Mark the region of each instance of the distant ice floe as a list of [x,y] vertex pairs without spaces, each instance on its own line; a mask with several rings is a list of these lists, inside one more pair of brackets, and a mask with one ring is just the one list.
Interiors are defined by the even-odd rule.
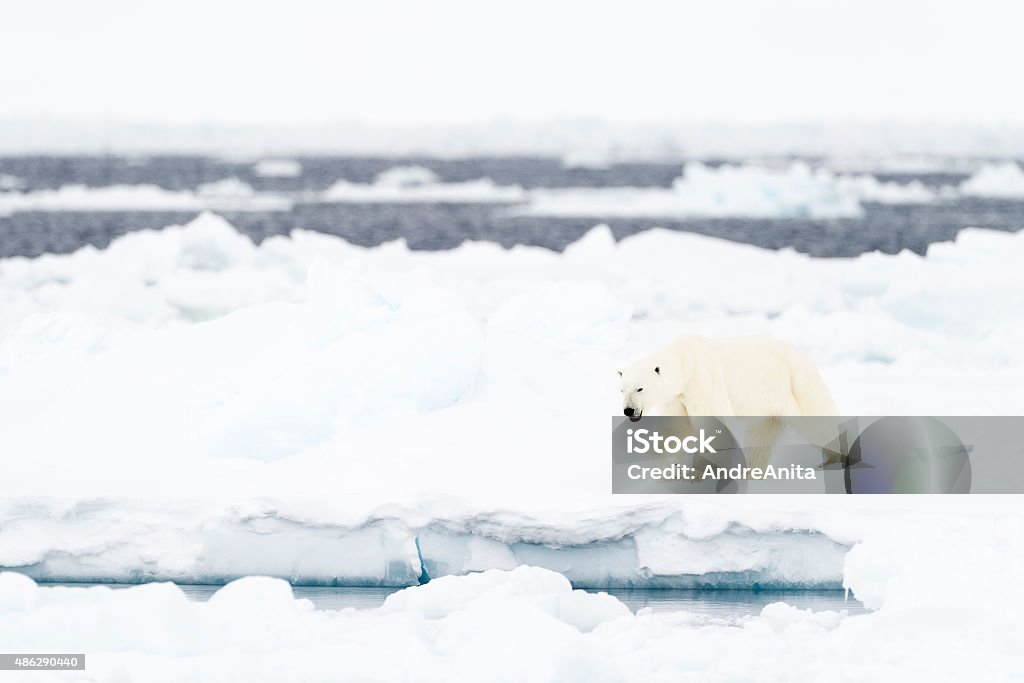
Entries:
[[870,202],[886,204],[926,204],[945,199],[954,199],[958,196],[956,190],[950,187],[932,188],[917,180],[906,183],[900,183],[893,181],[883,182],[871,175],[859,175],[855,176],[839,176],[836,181],[842,193],[856,197],[858,202]]
[[0,191],[6,192],[7,191],[13,191],[22,189],[25,184],[22,179],[12,175],[6,174],[0,174]]
[[[692,217],[711,218],[857,218],[863,215],[865,203],[920,204],[955,200],[963,195],[1011,198],[1024,195],[1024,175],[1015,164],[984,165],[960,186],[929,186],[917,179],[909,182],[881,181],[871,174],[847,175],[799,161],[782,168],[755,164],[710,166],[700,162],[689,162],[670,188],[648,187],[585,187],[524,189],[518,186],[499,186],[488,178],[459,182],[444,182],[428,168],[417,166],[396,167],[381,173],[371,185],[341,180],[310,200],[326,202],[396,203],[507,203],[510,213],[558,217],[679,219]],[[600,159],[566,158],[565,164],[601,165]]]
[[722,166],[713,168],[698,162],[687,163],[682,176],[676,179],[671,188],[587,188],[541,189],[531,192],[530,203],[523,211],[535,215],[605,217],[643,217],[662,218],[696,216],[711,217],[737,216],[766,218],[799,217],[857,217],[863,212],[856,197],[837,186],[834,175],[827,170],[815,169],[804,163],[795,163],[784,169],[750,166]]
[[301,176],[302,172],[302,164],[298,160],[290,159],[278,159],[263,159],[256,163],[253,167],[254,174],[260,177],[269,178],[292,178]]
[[317,197],[317,201],[328,202],[393,203],[511,203],[523,201],[526,195],[520,186],[500,186],[488,178],[459,182],[443,182],[432,170],[418,166],[403,166],[393,168],[379,174],[372,184],[356,183],[340,179]]
[[954,173],[972,173],[985,164],[979,159],[961,156],[896,155],[886,156],[851,156],[832,156],[824,159],[823,165],[834,172],[846,174],[856,173],[863,174],[876,174],[880,173],[897,174],[916,174],[920,175]]
[[14,192],[0,193],[0,213],[70,211],[195,211],[208,210],[231,211],[286,211],[291,209],[292,201],[285,197],[256,192],[251,186],[236,178],[227,178],[201,185],[194,191],[172,191],[153,185],[120,185],[97,187],[78,185],[66,185],[56,190],[40,190],[24,193]]
[[863,202],[876,202],[894,204],[931,202],[955,197],[955,192],[950,189],[935,190],[916,180],[906,184],[879,181],[871,175],[843,176],[824,168],[813,168],[804,162],[796,162],[784,168],[751,165],[710,167],[699,162],[690,162],[684,168],[683,175],[676,179],[671,188],[588,188],[542,189],[531,191],[529,204],[521,209],[524,213],[555,216],[677,218],[693,217],[804,218],[856,218],[863,214]]
[[907,183],[899,183],[894,181],[882,182],[872,175],[837,175],[837,183],[847,192],[857,197],[860,201],[896,204],[911,203],[928,203],[945,200],[955,200],[962,197],[975,197],[1009,199],[1024,199],[1024,172],[1016,162],[1008,161],[999,163],[964,162],[947,168],[937,167],[936,172],[954,172],[970,170],[972,175],[956,186],[950,185],[935,187],[926,185],[919,180],[914,180]]
[[[193,191],[172,191],[151,185],[93,187],[70,185],[54,190],[39,190],[25,193],[0,187],[0,215],[30,211],[288,211],[298,201],[332,203],[460,203],[509,204],[508,213],[558,217],[675,219],[688,218],[730,218],[794,219],[857,218],[863,215],[867,203],[911,204],[953,201],[964,196],[1010,199],[1024,198],[1024,173],[1014,162],[984,165],[958,186],[930,186],[916,179],[906,183],[879,180],[871,174],[846,175],[798,161],[782,168],[752,164],[712,166],[690,161],[670,187],[593,187],[525,189],[517,185],[499,185],[489,178],[446,183],[434,172],[422,166],[398,166],[380,173],[371,184],[340,179],[323,192],[289,193],[259,192],[235,177],[201,185]],[[289,177],[298,162],[283,160],[262,160],[255,168],[256,175],[278,174],[272,177]]]
[[1024,199],[1024,172],[1019,165],[1013,162],[1006,162],[1000,164],[984,166],[962,183],[959,188],[962,194],[969,196],[1010,199]]

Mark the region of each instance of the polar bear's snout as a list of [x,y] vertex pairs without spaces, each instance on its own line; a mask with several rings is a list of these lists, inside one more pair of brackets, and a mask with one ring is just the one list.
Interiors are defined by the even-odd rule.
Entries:
[[635,400],[635,394],[631,394],[625,397],[623,412],[624,415],[630,418],[630,421],[636,422],[642,417],[643,409]]

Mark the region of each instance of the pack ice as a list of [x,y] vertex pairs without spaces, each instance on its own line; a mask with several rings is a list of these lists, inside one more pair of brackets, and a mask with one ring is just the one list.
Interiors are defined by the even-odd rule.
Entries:
[[[1,604],[22,616],[2,620],[6,642],[25,645],[68,610],[171,615],[152,628],[201,633],[232,623],[223,636],[248,651],[236,629],[248,597],[266,596],[268,613],[297,632],[319,634],[294,651],[319,656],[339,633],[411,633],[423,658],[414,664],[427,680],[443,656],[477,674],[484,663],[445,648],[476,631],[486,651],[508,630],[537,634],[538,661],[571,668],[592,655],[612,681],[644,673],[642,653],[678,648],[672,667],[708,666],[729,679],[730,665],[716,654],[740,641],[763,656],[769,680],[773,662],[793,661],[804,634],[808,671],[840,656],[850,641],[873,643],[893,657],[885,639],[914,625],[920,648],[957,618],[977,609],[994,640],[971,642],[998,660],[1000,644],[1020,630],[1019,616],[997,594],[1018,598],[1022,521],[1015,497],[960,499],[610,496],[607,419],[619,409],[614,368],[680,333],[766,333],[791,340],[818,364],[845,414],[1012,414],[1024,411],[1024,282],[1015,266],[1024,256],[1024,235],[964,229],[954,243],[935,244],[924,257],[908,253],[825,260],[655,229],[617,242],[600,226],[563,252],[471,242],[449,252],[413,252],[400,241],[368,249],[302,230],[255,245],[214,214],[204,214],[187,225],[129,234],[103,249],[0,262],[0,448],[5,458],[0,503],[0,566],[25,576],[6,575]],[[846,587],[878,614],[863,618],[819,617],[773,606],[734,637],[682,617],[628,616],[611,600],[572,596],[566,580],[588,587]],[[209,606],[190,605],[170,586],[44,593],[32,580],[227,582],[255,573],[296,583],[410,586],[430,580],[375,614],[316,615],[270,579],[232,584]],[[98,653],[137,648],[142,662],[166,663],[169,679],[186,677],[221,641],[167,650],[157,639],[68,619],[67,638],[88,634]],[[472,593],[486,571],[488,580],[535,597],[500,626],[481,628],[508,606]],[[441,589],[469,596],[450,614],[426,606]],[[935,665],[928,669],[944,680],[952,670]]]
[[[687,612],[633,614],[613,596],[574,590],[566,578],[550,570],[527,566],[443,578],[394,593],[376,610],[315,611],[308,600],[295,599],[287,582],[267,577],[246,577],[224,586],[206,603],[190,602],[174,584],[155,583],[119,591],[102,586],[87,588],[43,588],[19,573],[0,573],[0,637],[8,649],[27,652],[44,645],[52,651],[86,652],[87,669],[81,680],[193,681],[223,676],[248,681],[667,681],[695,678],[704,681],[901,680],[924,676],[933,681],[1014,681],[1024,673],[1017,649],[1024,631],[1018,606],[1023,602],[1017,571],[1021,557],[1021,525],[1003,523],[978,536],[976,528],[944,529],[938,553],[931,533],[919,540],[892,533],[870,548],[867,543],[851,552],[850,582],[870,596],[874,587],[885,587],[885,605],[876,612],[851,617],[844,611],[810,612],[778,602],[767,605],[760,614],[732,622]],[[964,573],[979,570],[1001,587],[997,592]],[[32,672],[32,680],[66,680],[67,672]]]

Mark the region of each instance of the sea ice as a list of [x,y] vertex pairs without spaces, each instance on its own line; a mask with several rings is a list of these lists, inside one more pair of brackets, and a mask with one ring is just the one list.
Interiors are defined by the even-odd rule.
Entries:
[[293,178],[302,175],[302,165],[298,160],[290,159],[262,159],[253,166],[253,171],[257,176],[271,178]]
[[614,369],[675,335],[767,333],[792,340],[817,363],[845,414],[1013,414],[1023,412],[1024,285],[1013,266],[1024,257],[1024,235],[965,229],[954,242],[933,245],[925,256],[868,254],[854,259],[819,259],[655,228],[616,243],[607,227],[598,227],[563,252],[471,242],[447,252],[412,252],[402,241],[364,249],[331,236],[301,231],[254,244],[217,215],[204,214],[186,226],[132,233],[99,250],[0,261],[0,440],[5,469],[0,564],[42,579],[129,581],[164,579],[219,582],[258,572],[306,583],[408,585],[429,577],[530,564],[552,568],[581,585],[841,586],[848,578],[842,563],[866,552],[880,524],[917,534],[904,502],[732,497],[728,500],[611,496],[607,458],[608,418],[620,409]]
[[[344,677],[362,680],[477,681],[675,681],[694,675],[705,681],[750,681],[913,679],[923,674],[931,681],[965,681],[981,675],[988,681],[1015,681],[1024,673],[1016,646],[1023,632],[1020,611],[1006,608],[995,595],[974,604],[939,586],[940,594],[928,604],[885,607],[875,613],[811,612],[775,602],[737,623],[708,622],[686,612],[633,614],[613,596],[573,590],[566,578],[542,568],[520,567],[440,580],[391,594],[380,609],[316,611],[308,600],[295,599],[285,581],[251,576],[222,587],[208,602],[191,602],[172,584],[155,584],[119,590],[107,588],[46,588],[8,572],[0,575],[0,639],[10,651],[86,652],[85,680],[129,680],[186,681],[204,679],[221,670],[248,681],[326,681]],[[66,680],[67,673],[32,672],[33,680]],[[1020,601],[1020,590],[1011,579],[1007,599]],[[941,568],[928,579],[949,580],[954,574]]]
[[1024,199],[1024,172],[1017,163],[1010,161],[997,164],[989,164],[976,171],[971,177],[962,182],[959,189],[964,195],[983,197],[1013,199]]
[[203,185],[195,191],[172,191],[153,185],[117,185],[98,187],[89,187],[82,185],[67,185],[55,190],[37,190],[29,192],[0,192],[0,213],[36,211],[198,211],[206,209],[228,211],[288,211],[293,202],[285,197],[255,192],[250,186],[234,177]]
[[444,182],[431,170],[418,166],[401,166],[386,170],[377,176],[372,184],[356,183],[345,180],[339,180],[326,190],[315,197],[315,201],[328,202],[393,203],[515,203],[523,200],[526,192],[518,186],[500,186],[488,178],[457,182]]

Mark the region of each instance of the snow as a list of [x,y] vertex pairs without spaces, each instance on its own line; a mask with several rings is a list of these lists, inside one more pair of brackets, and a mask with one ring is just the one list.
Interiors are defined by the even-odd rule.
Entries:
[[578,188],[537,190],[532,193],[528,213],[540,215],[569,216],[636,216],[659,217],[700,216],[740,216],[770,218],[795,217],[856,217],[862,212],[854,194],[840,191],[831,172],[797,162],[782,170],[752,165],[709,167],[699,162],[689,162],[670,188]]
[[969,157],[951,157],[935,155],[891,155],[875,156],[842,155],[829,157],[824,162],[825,166],[838,173],[893,173],[910,174],[969,173],[978,169],[985,162]]
[[[345,677],[362,680],[481,681],[536,680],[581,681],[675,681],[692,675],[706,681],[846,680],[968,680],[982,671],[986,681],[1012,681],[1024,674],[1016,645],[1024,631],[1019,610],[1007,609],[1000,599],[1019,602],[1022,590],[1008,571],[999,572],[1007,591],[999,595],[974,589],[964,596],[946,590],[937,601],[888,606],[874,613],[849,615],[844,611],[811,612],[780,603],[769,604],[758,614],[735,621],[711,620],[686,612],[633,614],[613,596],[574,590],[562,576],[536,567],[519,567],[439,580],[395,593],[379,609],[316,611],[308,600],[295,599],[288,584],[275,578],[246,577],[221,588],[208,602],[191,602],[172,584],[153,584],[122,590],[103,588],[45,588],[12,573],[0,573],[0,638],[11,651],[87,652],[87,680],[201,680],[222,671],[248,681],[325,681]],[[927,578],[965,586],[956,574],[963,561],[936,566]],[[896,548],[894,581],[911,578],[919,563],[901,564],[912,553]],[[33,680],[66,680],[66,674],[33,673]],[[985,552],[982,542],[959,549]],[[1019,544],[1007,561],[1019,560]]]
[[393,167],[378,174],[375,180],[377,184],[390,187],[412,187],[440,183],[441,179],[436,173],[429,169],[421,166],[410,165]]
[[964,195],[982,197],[1012,199],[1024,199],[1024,172],[1019,165],[1013,162],[1006,162],[998,164],[988,164],[977,171],[960,185],[960,190]]
[[[291,193],[258,192],[237,177],[226,178],[199,186],[195,191],[173,191],[150,185],[91,187],[70,184],[55,190],[17,191],[22,186],[16,177],[0,176],[0,215],[29,211],[288,211],[296,201],[335,203],[473,203],[510,204],[509,213],[545,216],[611,218],[617,217],[678,218],[694,217],[803,218],[858,218],[864,214],[864,203],[913,204],[953,201],[963,196],[1006,199],[1024,198],[1024,172],[1013,162],[984,164],[958,186],[931,187],[918,180],[903,183],[879,180],[871,174],[850,175],[796,161],[782,167],[750,163],[712,167],[699,162],[688,162],[670,188],[646,187],[585,187],[525,189],[517,185],[499,185],[489,178],[447,183],[431,170],[421,166],[397,166],[381,172],[371,184],[340,179],[322,192]],[[253,172],[262,177],[294,177],[302,172],[299,162],[286,159],[266,159],[255,164]]]
[[[245,680],[324,680],[339,669],[368,679],[467,680],[513,679],[674,680],[698,670],[702,680],[794,680],[928,676],[935,680],[965,680],[984,661],[987,680],[1013,680],[1023,674],[1013,646],[1023,635],[1020,609],[1024,519],[1016,497],[611,496],[607,418],[620,408],[613,369],[675,335],[768,333],[792,340],[817,363],[845,414],[1021,414],[1024,284],[1015,267],[1024,257],[1024,235],[969,229],[926,253],[821,259],[656,229],[618,241],[600,225],[563,252],[471,242],[447,252],[417,252],[398,242],[367,249],[300,229],[257,245],[209,212],[184,226],[127,234],[105,249],[0,261],[0,452],[4,453],[4,494],[0,501],[0,566],[18,572],[0,574],[0,639],[9,651],[86,651],[93,679],[196,680],[233,666]],[[849,588],[874,614],[809,613],[778,603],[736,624],[686,613],[632,615],[613,597],[573,591],[572,586]],[[298,584],[408,586],[376,610],[316,612],[279,578]],[[125,590],[37,587],[32,580],[229,583],[206,604],[191,603],[171,584],[153,584]],[[409,173],[394,186],[436,183]],[[935,652],[954,633],[960,650]]]
[[118,185],[99,187],[89,187],[82,185],[66,185],[56,190],[38,190],[30,192],[0,192],[0,214],[33,211],[195,211],[209,209],[228,211],[288,211],[293,203],[287,198],[255,192],[252,187],[236,178],[227,178],[215,182],[202,185],[195,191],[170,191],[154,185]]
[[525,213],[554,216],[679,218],[683,217],[820,218],[857,218],[863,214],[863,202],[877,202],[891,204],[926,203],[955,198],[957,192],[952,188],[933,189],[916,180],[909,183],[882,182],[870,175],[839,175],[826,168],[813,168],[805,162],[794,162],[783,168],[752,164],[711,167],[699,162],[689,162],[670,188],[639,188],[635,187],[543,189],[530,191],[529,204],[520,210]]
[[0,174],[0,191],[8,191],[19,190],[23,188],[25,183],[22,179],[12,175],[6,174]]
[[383,613],[399,613],[414,610],[421,613],[428,619],[440,619],[473,606],[515,601],[519,605],[533,603],[542,610],[584,632],[591,631],[602,622],[630,616],[629,610],[620,602],[604,593],[594,594],[572,589],[570,583],[561,574],[522,565],[509,571],[490,570],[461,577],[444,577],[431,582],[416,590],[403,590],[388,596],[380,610]]
[[5,452],[4,544],[0,545],[0,564],[40,579],[127,581],[169,579],[217,583],[257,572],[311,584],[411,585],[421,578],[530,564],[554,569],[580,585],[840,587],[847,552],[902,503],[873,501],[851,520],[843,503],[752,497],[728,504],[657,497],[611,496],[607,455],[608,417],[620,409],[613,369],[678,334],[771,334],[794,341],[819,365],[844,414],[1020,414],[1024,284],[1013,267],[1024,255],[1024,235],[970,229],[922,256],[869,254],[855,259],[815,259],[786,250],[774,252],[690,234],[651,230],[616,243],[607,227],[597,227],[563,253],[471,242],[448,252],[415,252],[400,242],[364,249],[323,234],[298,231],[255,245],[216,215],[204,214],[186,226],[131,233],[100,250],[0,261],[0,451]]
[[813,167],[805,162],[794,162],[785,167],[750,163],[712,167],[699,162],[689,162],[670,188],[643,188],[633,187],[537,189],[529,192],[528,203],[515,210],[527,214],[555,216],[683,218],[687,217],[818,218],[857,218],[863,214],[865,203],[902,204],[924,204],[955,200],[965,196],[1008,199],[1024,198],[1024,171],[1014,162],[979,164],[946,168],[931,160],[906,162],[912,168],[928,170],[973,170],[972,175],[957,186],[945,185],[934,187],[917,180],[907,182],[881,181],[872,174],[844,174],[835,170],[881,167],[874,170],[887,171],[889,166],[853,160],[831,160],[823,167]]
[[256,163],[253,168],[253,172],[259,177],[272,178],[292,178],[301,176],[302,172],[302,165],[298,160],[290,159],[263,159]]
[[944,187],[938,190],[928,187],[919,180],[914,180],[908,183],[903,184],[891,181],[887,182],[880,181],[872,175],[858,175],[856,176],[841,176],[837,179],[837,183],[843,190],[855,196],[862,202],[875,202],[887,204],[905,204],[930,203],[943,199],[952,199],[957,195],[952,188]]
[[517,186],[498,186],[489,178],[460,182],[443,182],[432,170],[419,166],[398,166],[379,173],[372,184],[355,183],[341,179],[315,198],[323,202],[400,203],[511,203],[521,201],[525,195],[524,190]]

